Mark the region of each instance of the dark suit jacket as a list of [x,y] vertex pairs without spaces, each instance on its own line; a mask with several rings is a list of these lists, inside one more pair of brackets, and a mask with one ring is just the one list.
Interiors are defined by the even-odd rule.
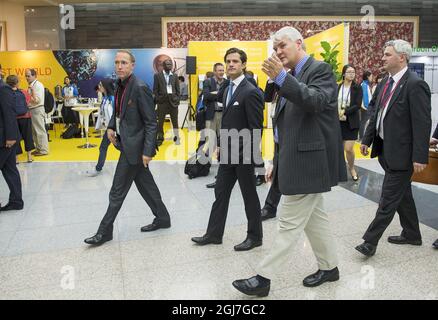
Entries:
[[217,101],[221,101],[222,100],[218,100],[218,94],[213,94],[210,92],[214,92],[219,90],[219,87],[214,77],[209,79],[205,79],[203,83],[203,98],[205,102],[206,108],[206,114],[205,116],[206,120],[211,120],[214,118],[215,108],[215,104]]
[[330,191],[332,186],[337,185],[339,181],[346,181],[347,177],[337,105],[337,84],[331,66],[326,63],[318,61],[309,56],[297,78],[288,73],[285,80],[279,91],[279,95],[284,98],[280,102],[273,121],[274,125],[278,126],[278,152],[274,157],[274,173],[273,180],[278,186],[281,194],[288,195],[318,193]]
[[18,128],[16,119],[15,108],[15,104],[14,91],[8,85],[0,86],[0,149],[5,147],[6,140],[18,140]]
[[429,87],[426,82],[419,78],[417,74],[408,70],[401,79],[387,107],[388,109],[385,117],[383,121],[384,135],[384,141],[379,137],[376,128],[376,124],[380,107],[381,97],[383,93],[382,89],[387,81],[388,77],[382,80],[376,90],[374,99],[375,108],[361,144],[369,146],[373,145],[371,155],[372,158],[383,154],[389,169],[394,170],[408,170],[412,168],[413,162],[424,164],[428,163],[429,146],[431,127],[431,93]]
[[[351,85],[350,100],[350,105],[345,109],[345,113],[347,120],[346,120],[351,130],[355,129],[359,129],[360,125],[360,110],[362,102],[363,95],[361,86],[354,83]],[[338,87],[338,95],[341,88],[342,83]]]
[[437,127],[436,127],[432,137],[436,139],[438,139],[438,125],[437,123]]
[[[132,75],[130,80],[126,88],[125,96],[122,102],[122,112],[120,118],[120,132],[118,137],[121,151],[125,153],[128,162],[132,165],[138,164],[142,162],[142,155],[153,157],[156,153],[156,143],[157,123],[154,103],[152,93],[149,87],[141,80]],[[115,118],[116,114],[115,111],[109,123],[108,128],[116,130],[116,122]]]
[[[239,164],[260,163],[261,159],[259,146],[261,135],[261,131],[263,127],[263,110],[264,104],[263,97],[258,89],[251,85],[245,77],[236,89],[228,105],[226,105],[226,100],[228,93],[229,87],[224,88],[222,98],[225,107],[222,118],[221,130],[227,130],[235,129],[239,132],[245,129],[249,129],[250,139],[239,139],[239,142],[235,139],[228,139],[227,135],[221,131],[220,140],[220,144],[221,162],[226,161],[230,165],[238,155]],[[239,154],[232,154],[232,145],[237,145],[238,142],[238,146]],[[260,130],[260,135],[254,133],[255,128]],[[249,148],[250,154],[243,152]]]
[[[159,72],[161,73],[154,74],[154,78],[153,91],[156,104],[164,104],[168,102],[167,86],[165,78],[163,72]],[[170,102],[173,107],[178,107],[180,99],[180,89],[178,77],[176,74],[172,74],[169,81],[172,87],[172,93],[171,97]]]

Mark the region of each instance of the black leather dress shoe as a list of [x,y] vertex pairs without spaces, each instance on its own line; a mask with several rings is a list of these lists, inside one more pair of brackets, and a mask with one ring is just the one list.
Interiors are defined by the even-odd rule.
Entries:
[[259,174],[256,178],[256,186],[259,186],[263,184],[264,182],[265,184],[265,180],[264,176],[260,175]]
[[170,223],[166,224],[162,224],[152,223],[151,224],[141,227],[141,232],[149,232],[157,230],[163,228],[170,228],[171,226],[171,224]]
[[438,249],[438,239],[432,244],[433,248]]
[[355,249],[364,255],[369,257],[374,255],[376,251],[376,246],[370,243],[365,242],[360,245],[356,246]]
[[261,213],[261,220],[263,221],[269,219],[274,218],[276,217],[276,213],[274,213],[265,208],[262,208]]
[[206,185],[207,188],[215,188],[216,184],[216,181],[212,183]]
[[191,240],[201,246],[209,244],[222,244],[222,239],[218,239],[210,237],[210,236],[205,235],[201,237],[192,237]]
[[234,245],[234,250],[237,251],[247,251],[252,249],[256,247],[262,246],[262,240],[254,240],[250,238],[247,238],[241,243],[235,246]]
[[100,245],[104,243],[113,239],[112,233],[111,235],[105,235],[98,233],[97,234],[91,237],[84,240],[84,242],[90,245]]
[[261,297],[265,297],[268,296],[270,289],[270,280],[262,278],[258,275],[248,279],[235,280],[232,284],[237,290],[247,295],[253,295]]
[[303,281],[303,285],[307,287],[315,287],[320,285],[327,281],[329,282],[333,282],[339,280],[339,271],[337,267],[331,270],[319,270],[315,273],[306,277]]
[[22,210],[24,206],[22,205],[14,205],[9,203],[4,206],[5,207],[0,207],[0,211],[4,211],[17,210]]
[[419,246],[423,245],[422,244],[422,240],[414,240],[408,239],[402,236],[390,236],[388,237],[388,241],[389,243],[398,244],[409,244]]

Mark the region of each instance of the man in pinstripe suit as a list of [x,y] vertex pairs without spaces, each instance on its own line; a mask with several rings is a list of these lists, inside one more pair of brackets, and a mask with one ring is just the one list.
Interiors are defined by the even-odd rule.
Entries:
[[[293,27],[284,27],[273,36],[274,54],[263,63],[263,70],[279,87],[280,102],[273,120],[275,145],[274,168],[268,171],[267,178],[277,185],[282,195],[282,203],[279,211],[278,234],[270,252],[257,268],[258,274],[252,278],[234,281],[233,286],[240,291],[249,295],[265,296],[269,294],[271,278],[283,268],[290,253],[298,240],[302,231],[306,233],[318,262],[319,270],[303,280],[303,286],[314,287],[328,281],[337,281],[339,277],[338,264],[334,240],[329,229],[328,216],[323,207],[323,193],[328,191],[339,182],[347,179],[337,108],[337,85],[331,66],[323,62],[317,61],[306,54],[302,35]],[[286,72],[285,68],[291,69],[290,73]]]

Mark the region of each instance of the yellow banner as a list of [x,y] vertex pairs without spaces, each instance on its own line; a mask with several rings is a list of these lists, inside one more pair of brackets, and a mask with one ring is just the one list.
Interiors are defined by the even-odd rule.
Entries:
[[334,27],[307,38],[304,40],[306,47],[306,52],[309,54],[314,54],[315,59],[323,61],[323,59],[320,54],[324,51],[320,43],[323,41],[329,42],[332,48],[338,43],[339,43],[338,47],[335,49],[339,51],[337,60],[340,65],[338,71],[342,71],[342,66],[348,63],[348,50],[349,46],[348,42],[349,38],[349,24],[345,23]]
[[266,75],[261,69],[263,61],[267,58],[267,41],[195,41],[190,41],[188,47],[188,56],[197,56],[197,74],[191,76],[191,102],[193,106],[195,106],[199,91],[198,75],[204,75],[209,71],[213,71],[213,65],[219,62],[224,64],[224,55],[229,48],[236,47],[246,52],[248,58],[246,71],[251,71],[256,75],[259,86],[264,89],[267,79]]
[[3,72],[5,73],[5,78],[9,75],[18,75],[20,82],[20,88],[24,89],[28,87],[25,77],[25,70],[29,68],[35,69],[38,75],[37,79],[54,94],[54,89],[56,85],[63,85],[64,79],[67,75],[63,68],[58,62],[53,54],[53,51],[36,51],[0,52],[0,61],[2,65]]

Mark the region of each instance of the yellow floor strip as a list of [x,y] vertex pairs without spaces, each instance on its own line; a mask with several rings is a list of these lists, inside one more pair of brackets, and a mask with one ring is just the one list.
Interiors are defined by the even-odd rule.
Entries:
[[[85,138],[62,139],[60,136],[64,129],[62,124],[56,124],[56,135],[54,130],[49,131],[51,142],[49,142],[50,154],[47,156],[33,158],[35,162],[69,162],[92,161],[97,161],[99,153],[99,146],[102,139],[94,137],[100,132],[95,132],[94,128],[90,128],[90,143],[95,144],[96,148],[86,149],[81,149],[77,146],[85,144]],[[199,132],[193,131],[186,129],[181,130],[181,145],[177,146],[173,142],[171,134],[171,124],[166,122],[165,125],[165,132],[170,132],[163,144],[160,148],[158,153],[154,159],[155,160],[182,161],[187,160],[189,154],[192,154],[196,148],[199,140]],[[264,159],[272,159],[274,146],[273,139],[273,131],[267,128],[263,133],[262,149]],[[120,152],[111,145],[108,150],[107,160],[117,160]],[[360,145],[356,142],[355,149],[356,158],[360,159],[369,158],[361,156],[359,150]],[[24,162],[28,159],[24,153],[18,157],[19,162]],[[23,141],[21,146],[24,148]]]

